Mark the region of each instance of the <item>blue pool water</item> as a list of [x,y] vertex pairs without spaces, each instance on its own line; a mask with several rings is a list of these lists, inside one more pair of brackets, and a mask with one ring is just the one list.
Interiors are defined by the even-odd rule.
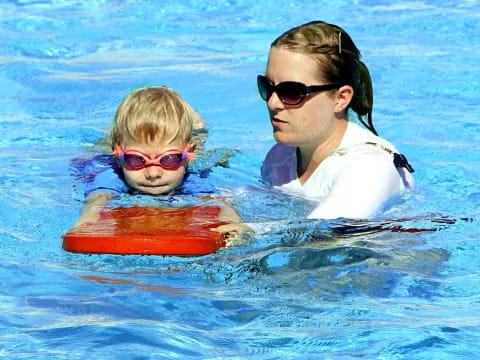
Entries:
[[[15,359],[475,359],[480,339],[480,258],[479,225],[480,191],[479,22],[480,4],[477,0],[399,2],[366,0],[354,1],[198,1],[18,1],[0,1],[0,153],[4,163],[0,175],[0,358]],[[391,203],[380,218],[397,220],[381,229],[369,226],[351,234],[340,225],[299,220],[310,204],[270,191],[259,181],[259,166],[273,142],[265,106],[256,93],[255,75],[263,72],[270,42],[284,30],[315,18],[342,25],[358,44],[372,73],[375,90],[374,118],[377,130],[405,153],[416,170],[417,189],[412,196]],[[68,254],[61,249],[62,236],[77,219],[82,203],[70,166],[71,159],[91,155],[98,140],[105,136],[118,102],[131,90],[144,85],[171,85],[200,112],[211,126],[205,150],[233,152],[228,168],[216,168],[210,177],[234,201],[244,218],[262,228],[251,245],[228,249],[210,256],[194,258]]]

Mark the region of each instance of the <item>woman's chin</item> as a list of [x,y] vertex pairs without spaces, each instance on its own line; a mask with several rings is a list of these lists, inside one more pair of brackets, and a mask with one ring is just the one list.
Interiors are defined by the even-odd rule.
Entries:
[[287,134],[280,131],[274,131],[274,137],[275,141],[284,145],[291,146],[298,146],[298,141]]

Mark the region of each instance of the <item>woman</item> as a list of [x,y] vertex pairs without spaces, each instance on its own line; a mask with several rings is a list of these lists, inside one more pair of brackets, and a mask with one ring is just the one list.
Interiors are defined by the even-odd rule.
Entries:
[[[397,152],[393,145],[378,136],[372,122],[373,94],[371,80],[367,67],[360,60],[360,53],[348,34],[338,26],[319,21],[314,21],[286,31],[272,43],[265,76],[257,76],[260,95],[267,103],[275,139],[278,143],[269,151],[262,168],[262,177],[270,183],[286,192],[319,202],[318,206],[309,214],[308,218],[317,219],[349,218],[358,219],[372,217],[390,197],[402,190],[413,186],[412,169],[405,157]],[[359,120],[368,130],[350,121],[348,116],[351,111],[357,114]]]

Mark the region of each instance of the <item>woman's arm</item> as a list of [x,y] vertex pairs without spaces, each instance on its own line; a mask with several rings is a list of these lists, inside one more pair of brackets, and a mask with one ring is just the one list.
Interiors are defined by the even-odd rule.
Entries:
[[310,219],[333,219],[342,217],[352,219],[367,219],[373,216],[389,198],[400,191],[403,181],[398,169],[394,166],[392,155],[385,152],[370,153],[367,157],[359,156],[351,161],[335,180],[333,188],[330,192],[323,200],[318,207],[314,209],[308,217]]

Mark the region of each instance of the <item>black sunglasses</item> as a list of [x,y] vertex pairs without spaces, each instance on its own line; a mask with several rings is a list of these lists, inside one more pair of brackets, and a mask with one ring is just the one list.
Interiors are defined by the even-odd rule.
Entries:
[[268,101],[275,91],[283,104],[288,105],[299,105],[310,93],[325,91],[334,89],[338,89],[341,85],[337,83],[323,85],[307,86],[302,83],[290,81],[284,82],[274,85],[266,76],[258,75],[257,78],[257,82],[259,93],[263,100]]

